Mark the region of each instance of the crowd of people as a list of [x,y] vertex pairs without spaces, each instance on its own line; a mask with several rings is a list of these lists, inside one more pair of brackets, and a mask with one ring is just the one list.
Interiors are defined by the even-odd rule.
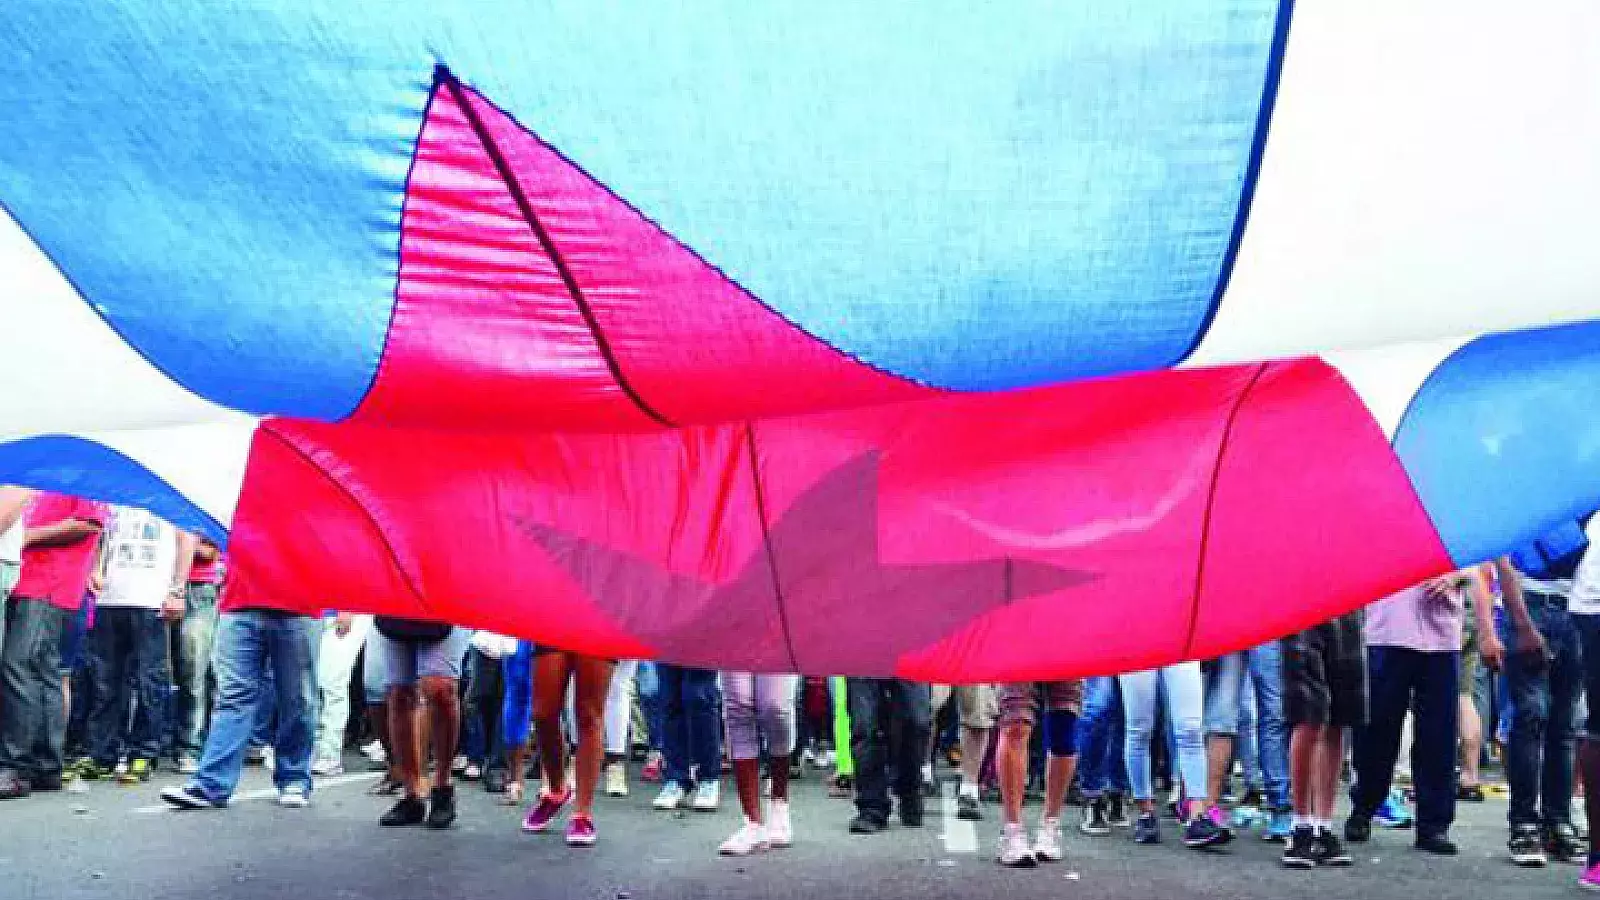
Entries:
[[[854,816],[837,824],[861,836],[923,824],[941,760],[960,772],[952,791],[956,816],[973,822],[998,817],[998,863],[1018,868],[1062,860],[1067,804],[1082,805],[1075,830],[1089,840],[1125,832],[1136,844],[1159,844],[1170,831],[1187,847],[1210,852],[1249,832],[1282,845],[1284,867],[1351,866],[1348,844],[1372,841],[1373,827],[1409,827],[1417,851],[1450,856],[1457,803],[1484,801],[1483,762],[1498,759],[1509,791],[1507,855],[1517,865],[1582,864],[1581,885],[1600,890],[1599,720],[1587,720],[1584,699],[1600,678],[1600,560],[1576,524],[1517,555],[1437,577],[1308,630],[1220,658],[1090,679],[946,687],[895,679],[717,672],[661,662],[599,659],[453,625],[329,611],[318,618],[270,609],[217,609],[226,560],[218,546],[142,510],[18,488],[0,488],[0,593],[6,597],[0,656],[0,800],[59,790],[72,779],[142,784],[162,765],[189,776],[160,795],[177,810],[226,807],[247,763],[269,765],[282,807],[306,807],[319,779],[341,774],[351,746],[381,772],[370,792],[389,799],[379,825],[448,828],[456,819],[459,782],[478,783],[510,805],[528,805],[522,830],[544,834],[564,822],[566,844],[583,848],[597,842],[595,795],[628,796],[630,757],[644,763],[639,777],[660,784],[654,808],[717,812],[729,773],[741,818],[718,852],[740,857],[790,845],[798,838],[789,805],[790,779],[811,769],[826,773],[832,795],[854,800]],[[1039,815],[1030,835],[1023,806],[1042,793]],[[1582,785],[1586,816],[1571,811]]]

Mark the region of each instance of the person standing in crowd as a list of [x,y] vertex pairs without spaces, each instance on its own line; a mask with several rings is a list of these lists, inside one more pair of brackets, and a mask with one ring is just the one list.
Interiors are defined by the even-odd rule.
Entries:
[[1363,727],[1367,717],[1366,655],[1362,635],[1362,616],[1358,610],[1282,639],[1285,716],[1290,728],[1290,787],[1293,810],[1292,832],[1281,861],[1285,867],[1348,866],[1354,862],[1331,827],[1344,757],[1344,730]]
[[1271,818],[1262,838],[1269,841],[1286,841],[1290,831],[1288,732],[1283,713],[1281,650],[1276,640],[1216,659],[1209,667],[1205,697],[1205,728],[1208,757],[1208,796],[1219,798],[1238,746],[1245,684],[1249,682],[1255,701],[1255,744]]
[[[524,783],[532,722],[532,685],[534,661],[537,649],[533,642],[518,639],[512,652],[504,658],[502,665],[505,683],[502,705],[501,736],[506,745],[508,776],[502,801],[505,805],[520,806],[524,793]],[[543,826],[548,829],[549,821]]]
[[1600,891],[1600,719],[1593,707],[1600,703],[1600,548],[1600,516],[1595,516],[1587,525],[1588,547],[1575,571],[1569,604],[1569,613],[1580,640],[1585,694],[1592,709],[1585,726],[1585,733],[1577,749],[1577,765],[1584,784],[1584,805],[1588,836],[1588,850],[1584,871],[1580,877],[1580,887],[1592,891]]
[[[719,847],[721,855],[739,856],[793,845],[793,833],[789,805],[789,758],[795,744],[797,675],[732,672],[723,675],[723,700],[729,752],[732,761],[735,784],[744,817],[743,825]],[[764,813],[761,800],[761,755],[764,742],[771,779],[771,803]]]
[[1345,839],[1354,843],[1370,841],[1373,817],[1389,795],[1407,713],[1413,713],[1411,764],[1417,804],[1415,848],[1433,854],[1454,855],[1458,850],[1447,834],[1454,820],[1459,661],[1465,618],[1464,592],[1477,581],[1470,569],[1428,580],[1368,606],[1364,625],[1368,661],[1370,713],[1367,724],[1353,731],[1353,761],[1356,779],[1351,788],[1352,809],[1345,825]]
[[176,687],[176,751],[178,772],[193,775],[198,769],[210,698],[211,660],[217,621],[222,562],[219,547],[208,538],[200,537],[196,541],[186,588],[181,618],[170,624],[169,630],[175,637],[170,650]]
[[1101,836],[1110,834],[1112,829],[1131,827],[1126,804],[1129,786],[1125,761],[1125,715],[1118,681],[1115,675],[1089,678],[1085,683],[1083,710],[1077,725],[1078,747],[1078,777],[1084,800],[1080,831],[1087,835]]
[[63,786],[65,726],[63,680],[60,671],[60,642],[69,618],[81,608],[96,568],[101,534],[108,516],[106,504],[54,493],[39,494],[26,514],[20,578],[7,605],[4,645],[0,650],[0,800],[26,797],[32,790],[57,791]]
[[1508,633],[1501,639],[1515,650],[1505,667],[1512,708],[1511,729],[1505,755],[1507,780],[1510,790],[1508,850],[1515,864],[1532,867],[1543,866],[1549,857],[1566,862],[1580,862],[1584,851],[1570,822],[1573,787],[1574,733],[1583,672],[1578,635],[1567,607],[1572,584],[1569,571],[1543,570],[1536,572],[1529,556],[1515,566],[1510,558],[1499,559],[1495,565],[1508,619]]
[[629,728],[632,710],[631,691],[638,667],[638,660],[620,660],[615,668],[606,699],[604,714],[605,736],[605,791],[608,796],[621,798],[629,795],[625,763],[629,748]]
[[[604,707],[614,668],[613,661],[569,652],[534,648],[532,715],[544,783],[537,803],[524,820],[522,830],[531,834],[547,831],[565,806],[576,803],[564,838],[570,847],[591,847],[597,842],[598,833],[593,820],[593,804],[604,757]],[[561,725],[561,716],[569,682],[573,685],[577,743],[573,785],[567,784],[566,741]]]
[[[921,766],[931,730],[931,694],[930,685],[892,678],[848,678],[847,685],[851,756],[854,762],[854,783],[857,814],[848,825],[853,834],[875,834],[887,828],[890,811],[889,769],[892,763],[895,774],[894,793],[897,797],[901,825],[920,828],[924,820],[925,807],[920,778]],[[896,724],[899,734],[890,734],[890,722]]]
[[[1067,791],[1073,779],[1077,756],[1076,726],[1082,707],[1083,683],[1080,679],[1037,683],[1007,683],[1000,689],[998,698],[1000,735],[996,751],[996,767],[1001,790],[1003,823],[997,855],[999,864],[1010,867],[1033,867],[1039,862],[1059,862],[1063,857],[1059,819]],[[1044,710],[1046,763],[1044,807],[1034,842],[1030,846],[1022,820],[1022,806],[1027,782],[1029,749],[1032,731],[1040,721],[1041,704]]]
[[350,710],[349,690],[353,671],[372,626],[372,616],[340,612],[334,617],[331,628],[325,623],[318,654],[317,677],[322,709],[318,718],[311,771],[322,778],[343,773],[343,751]]
[[720,801],[721,731],[718,721],[717,673],[712,670],[658,663],[656,667],[664,731],[662,746],[664,760],[663,789],[652,804],[657,810],[676,810],[693,791],[691,806],[696,811],[708,812],[717,810]]
[[259,706],[269,685],[264,675],[270,668],[277,713],[273,778],[280,806],[299,809],[308,805],[313,787],[310,769],[315,718],[316,688],[315,666],[321,627],[321,618],[274,609],[242,607],[220,615],[215,638],[216,697],[198,769],[185,784],[162,789],[161,798],[180,811],[225,807],[238,784]]
[[[425,824],[432,829],[450,828],[457,816],[452,766],[455,757],[461,721],[458,686],[471,631],[446,624],[377,616],[372,647],[384,657],[388,679],[387,700],[393,765],[404,786],[402,797],[378,820],[385,828]],[[423,736],[419,703],[426,701],[431,748],[435,766],[431,789],[425,778]],[[422,800],[426,788],[428,801]]]
[[[995,685],[978,684],[952,687],[940,685],[932,687],[931,721],[937,720],[940,713],[953,698],[956,704],[959,723],[961,756],[960,773],[961,777],[957,795],[957,817],[963,820],[977,821],[982,819],[981,805],[980,774],[991,736],[1000,711]],[[933,756],[931,745],[928,756]]]
[[1203,849],[1220,846],[1232,841],[1233,833],[1216,814],[1217,798],[1198,798],[1195,793],[1205,791],[1209,783],[1203,732],[1203,678],[1199,662],[1190,661],[1119,676],[1126,712],[1125,758],[1133,795],[1140,812],[1134,827],[1134,841],[1150,845],[1161,841],[1154,795],[1150,749],[1155,736],[1156,709],[1161,689],[1165,689],[1168,717],[1175,735],[1177,762],[1186,795],[1179,805],[1179,819],[1184,823],[1183,843],[1190,848]]
[[[114,507],[106,546],[103,583],[97,598],[95,625],[89,635],[89,650],[92,655],[95,690],[88,725],[89,763],[78,770],[81,777],[91,779],[108,776],[124,753],[128,756],[127,783],[147,782],[160,756],[162,723],[167,705],[169,668],[166,611],[183,602],[195,545],[194,538],[147,511],[129,507]],[[131,721],[128,712],[131,701],[136,709]]]
[[518,641],[512,638],[480,630],[474,632],[467,658],[466,679],[463,689],[463,744],[469,763],[463,773],[463,779],[471,780],[475,777],[474,768],[481,772],[486,793],[504,793],[508,782],[508,752],[503,724],[503,707],[506,684],[506,659],[515,654]]

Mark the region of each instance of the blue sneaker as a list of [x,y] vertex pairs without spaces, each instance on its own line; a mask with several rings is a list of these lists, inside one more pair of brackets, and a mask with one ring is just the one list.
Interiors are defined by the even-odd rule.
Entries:
[[1262,834],[1262,840],[1273,843],[1287,843],[1292,833],[1292,815],[1285,810],[1272,813],[1269,823]]
[[1159,844],[1161,841],[1159,820],[1154,813],[1147,813],[1139,816],[1134,825],[1133,838],[1136,843],[1143,844]]
[[1405,801],[1402,794],[1397,790],[1391,792],[1379,808],[1373,817],[1372,822],[1381,827],[1395,829],[1407,829],[1412,827],[1414,823],[1414,818]]

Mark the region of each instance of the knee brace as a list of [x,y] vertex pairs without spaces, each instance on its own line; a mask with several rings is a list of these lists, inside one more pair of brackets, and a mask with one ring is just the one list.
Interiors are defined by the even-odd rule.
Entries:
[[1045,715],[1045,740],[1049,754],[1058,757],[1076,756],[1076,736],[1078,716],[1069,710],[1048,710]]

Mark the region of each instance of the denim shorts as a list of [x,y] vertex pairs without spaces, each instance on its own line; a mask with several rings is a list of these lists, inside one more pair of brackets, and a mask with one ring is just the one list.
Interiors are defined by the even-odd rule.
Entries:
[[1021,724],[1036,725],[1039,720],[1041,704],[1048,711],[1068,711],[1075,716],[1081,713],[1084,690],[1084,682],[1081,678],[1060,681],[1007,683],[1000,686],[998,699],[999,711],[999,721],[1001,725]]
[[438,641],[420,642],[404,642],[391,639],[374,630],[369,639],[381,649],[388,688],[415,685],[420,677],[438,677],[460,680],[463,660],[470,642],[472,630],[454,626],[448,636]]

